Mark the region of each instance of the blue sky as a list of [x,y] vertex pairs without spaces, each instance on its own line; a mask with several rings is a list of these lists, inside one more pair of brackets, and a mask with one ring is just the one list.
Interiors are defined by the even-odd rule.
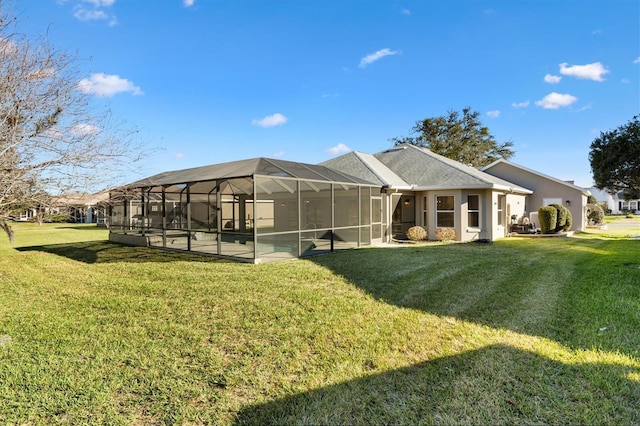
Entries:
[[266,157],[317,163],[351,150],[373,153],[391,147],[393,137],[408,136],[415,121],[471,106],[500,143],[511,139],[516,153],[511,161],[561,179],[573,179],[581,186],[592,185],[588,155],[590,143],[603,131],[615,129],[640,112],[640,3],[636,0],[407,1],[323,0],[29,0],[13,4],[23,33],[46,34],[52,45],[79,55],[82,75],[78,88],[95,97],[96,105],[107,104],[115,115],[138,129],[140,137],[161,149],[140,168],[141,175],[253,157]]

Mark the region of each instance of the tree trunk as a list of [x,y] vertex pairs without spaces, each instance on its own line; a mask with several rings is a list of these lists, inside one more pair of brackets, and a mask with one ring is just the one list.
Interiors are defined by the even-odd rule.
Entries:
[[14,232],[10,225],[4,219],[0,219],[0,228],[5,231],[8,237],[11,244],[12,246],[14,242]]

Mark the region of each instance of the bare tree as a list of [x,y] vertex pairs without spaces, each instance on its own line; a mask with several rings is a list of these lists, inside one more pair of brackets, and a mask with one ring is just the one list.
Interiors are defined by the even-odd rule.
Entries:
[[45,36],[31,36],[17,32],[16,19],[6,12],[6,6],[0,1],[0,226],[13,242],[13,232],[7,220],[18,208],[33,207],[44,204],[43,194],[58,194],[70,191],[98,190],[113,185],[143,155],[144,145],[134,139],[134,132],[125,128],[124,124],[114,122],[108,109],[93,102],[89,95],[79,90],[78,58],[52,46]]

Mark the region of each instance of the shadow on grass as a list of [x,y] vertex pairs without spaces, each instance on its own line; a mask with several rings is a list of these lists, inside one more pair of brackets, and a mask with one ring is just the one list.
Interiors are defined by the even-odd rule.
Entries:
[[640,382],[629,378],[640,373],[637,369],[618,365],[567,365],[533,353],[502,345],[495,345],[369,376],[247,407],[238,414],[236,424],[470,424],[637,424],[640,420],[640,413],[637,409]]
[[310,259],[315,263],[331,270],[377,299],[396,306],[419,310],[437,315],[455,317],[466,321],[552,339],[572,348],[597,349],[617,351],[633,356],[640,356],[640,319],[637,315],[637,302],[640,298],[640,241],[627,239],[614,240],[565,238],[552,241],[505,241],[492,244],[458,244],[404,247],[390,249],[374,248]]
[[231,261],[209,256],[197,255],[181,252],[168,251],[143,247],[136,247],[123,245],[106,241],[92,241],[86,242],[45,245],[15,248],[16,250],[24,252],[35,251],[48,253],[68,258],[73,260],[90,264],[101,263],[114,263],[118,262],[137,263],[149,262],[160,263],[179,261],[200,262],[211,262],[226,263]]
[[57,230],[66,229],[71,229],[85,231],[107,230],[107,228],[101,227],[96,226],[98,225],[92,224],[63,224],[54,227],[56,228],[53,229],[59,229]]

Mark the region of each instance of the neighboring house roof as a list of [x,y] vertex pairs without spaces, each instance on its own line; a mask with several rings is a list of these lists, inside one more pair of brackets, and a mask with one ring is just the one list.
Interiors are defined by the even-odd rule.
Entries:
[[74,193],[57,196],[52,198],[55,205],[82,206],[88,206],[95,205],[101,202],[107,202],[109,198],[109,191],[104,191],[92,194],[82,193]]
[[437,190],[482,188],[502,190],[530,195],[532,191],[474,168],[432,152],[427,149],[408,144],[403,144],[373,155],[378,160],[387,168],[395,173],[401,180],[411,183],[411,190]]
[[363,184],[372,184],[369,181],[319,165],[315,165],[261,157],[180,170],[160,173],[124,186],[132,188],[148,187],[186,183],[191,183],[223,179],[246,177],[259,175],[297,178],[311,180]]
[[499,164],[504,164],[523,171],[545,178],[568,187],[575,190],[580,191],[583,195],[587,196],[591,194],[589,191],[572,183],[555,178],[512,162],[503,159],[499,159],[481,169],[483,171],[487,171]]
[[598,201],[605,202],[611,199],[612,200],[618,200],[618,194],[612,194],[605,190],[594,187],[589,188],[585,190],[590,192]]
[[349,171],[349,173],[362,179],[387,187],[395,189],[411,189],[412,186],[401,178],[376,158],[373,155],[354,151],[329,160],[319,164],[337,170]]

